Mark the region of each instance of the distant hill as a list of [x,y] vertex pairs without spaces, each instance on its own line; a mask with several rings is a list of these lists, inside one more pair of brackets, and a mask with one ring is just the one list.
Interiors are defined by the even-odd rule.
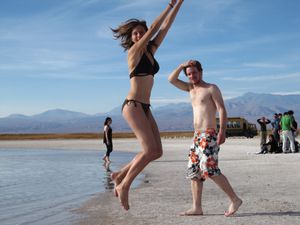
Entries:
[[225,103],[229,116],[240,116],[244,117],[253,122],[257,120],[257,118],[264,116],[272,120],[274,113],[283,113],[289,110],[293,110],[295,114],[296,119],[299,120],[300,118],[300,95],[281,95],[263,94],[251,93],[247,93],[242,96],[235,98],[227,100]]
[[53,110],[49,110],[40,114],[35,115],[31,117],[32,119],[42,121],[47,121],[51,122],[55,121],[59,121],[74,120],[82,118],[89,116],[88,114],[66,110],[60,109],[55,109]]
[[[103,122],[106,116],[112,117],[113,121],[112,127],[114,131],[128,131],[130,130],[127,124],[124,120],[121,114],[121,105],[106,113],[91,115],[83,113],[60,109],[50,110],[37,115],[29,116],[18,114],[13,114],[7,117],[0,118],[0,133],[70,133],[93,132],[102,132],[103,126]],[[256,122],[256,119],[262,116],[272,119],[274,113],[278,111],[282,113],[289,110],[294,110],[296,119],[299,121],[300,117],[300,95],[276,95],[268,94],[246,93],[247,94],[231,99],[225,101],[228,116],[232,117],[234,116],[243,117],[252,122]],[[170,104],[152,109],[158,125],[161,131],[189,130],[193,130],[192,119],[192,108],[190,103],[179,103],[175,104]]]

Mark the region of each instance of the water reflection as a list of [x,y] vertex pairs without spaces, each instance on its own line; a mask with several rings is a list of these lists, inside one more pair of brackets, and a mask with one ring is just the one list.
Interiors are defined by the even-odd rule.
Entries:
[[106,191],[107,190],[113,190],[114,188],[114,184],[111,178],[111,174],[112,172],[110,168],[110,162],[107,162],[103,163],[103,164],[105,171],[105,173],[103,179],[103,183]]
[[[77,215],[73,214],[70,209],[77,208],[95,194],[100,192],[112,192],[113,186],[110,176],[112,171],[116,171],[131,160],[134,155],[129,153],[120,152],[114,155],[114,161],[110,164],[101,166],[103,162],[99,160],[99,151],[83,149],[84,150],[42,149],[7,149],[0,147],[0,225],[24,224],[37,225],[67,225],[72,224],[76,221]],[[135,185],[141,183],[139,179]]]

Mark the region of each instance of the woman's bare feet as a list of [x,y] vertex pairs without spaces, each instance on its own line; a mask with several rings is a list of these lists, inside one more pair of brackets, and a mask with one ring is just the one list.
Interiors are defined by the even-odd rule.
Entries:
[[237,200],[231,203],[229,207],[228,211],[227,211],[223,214],[227,217],[232,216],[239,208],[242,204],[242,200],[241,199],[237,199]]
[[193,208],[185,212],[180,213],[180,216],[196,216],[203,215],[203,213],[202,209],[193,209]]
[[117,194],[116,188],[122,181],[122,180],[119,175],[121,173],[119,172],[112,172],[110,176],[111,176],[111,179],[114,183],[115,188],[114,189],[114,193],[115,197],[118,197],[118,192]]
[[112,172],[110,176],[111,176],[111,178],[115,183],[117,178],[117,177],[119,173],[120,172]]
[[116,191],[118,197],[121,204],[126,211],[129,210],[128,196],[129,190],[130,189],[125,189],[119,186],[122,186],[120,185],[119,185],[115,187],[115,191]]

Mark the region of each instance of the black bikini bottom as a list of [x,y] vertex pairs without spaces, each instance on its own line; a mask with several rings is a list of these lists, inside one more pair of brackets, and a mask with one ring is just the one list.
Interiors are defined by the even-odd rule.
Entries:
[[122,105],[122,112],[125,105],[128,105],[128,103],[134,103],[135,108],[137,105],[136,103],[140,103],[142,107],[144,112],[145,112],[146,115],[147,113],[148,112],[151,105],[149,104],[143,103],[139,101],[131,99],[125,99],[124,103]]

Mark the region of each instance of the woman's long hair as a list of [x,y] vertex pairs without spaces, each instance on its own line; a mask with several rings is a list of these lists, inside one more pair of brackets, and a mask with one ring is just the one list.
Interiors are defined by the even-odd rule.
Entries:
[[273,134],[269,134],[268,137],[270,138],[271,137],[272,138],[272,142],[276,142],[276,140]]
[[109,124],[108,123],[108,122],[113,120],[109,117],[106,117],[104,124],[104,126]]
[[143,26],[147,32],[148,28],[146,24],[146,21],[142,20],[134,19],[130,19],[123,23],[116,29],[111,28],[113,35],[115,38],[116,39],[121,39],[121,46],[126,50],[130,49],[130,48],[134,43],[131,38],[132,32],[133,29],[139,25]]

